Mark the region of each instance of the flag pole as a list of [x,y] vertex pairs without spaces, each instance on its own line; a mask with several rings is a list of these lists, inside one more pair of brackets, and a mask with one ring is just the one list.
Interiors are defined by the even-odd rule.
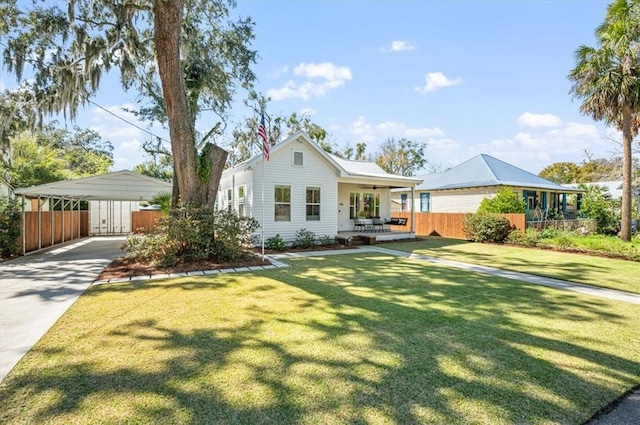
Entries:
[[262,152],[263,158],[262,162],[261,191],[262,218],[261,221],[262,222],[261,229],[261,241],[262,261],[265,262],[265,245],[264,236],[265,214],[265,198],[264,194],[265,182],[265,151],[263,147]]
[[262,260],[264,261],[265,257],[264,250],[265,204],[265,198],[264,194],[265,186],[265,162],[269,160],[269,151],[270,149],[268,132],[265,124],[264,113],[264,109],[262,109],[260,123],[258,129],[258,136],[261,141],[262,151],[262,182],[261,187],[262,217],[262,221],[261,226],[262,232]]

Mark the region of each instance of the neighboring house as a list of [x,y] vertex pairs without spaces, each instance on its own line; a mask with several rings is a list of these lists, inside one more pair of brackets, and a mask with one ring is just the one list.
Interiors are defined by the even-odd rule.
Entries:
[[[493,197],[501,187],[512,187],[525,202],[528,211],[550,211],[559,212],[566,211],[566,194],[583,193],[580,189],[562,186],[507,163],[485,154],[481,154],[466,161],[442,173],[428,175],[419,177],[424,182],[416,187],[416,211],[423,212],[475,212],[478,208],[483,199]],[[394,190],[394,198],[400,211],[406,209],[411,195],[406,191]]]
[[391,213],[390,200],[390,190],[400,188],[411,191],[422,179],[388,174],[374,163],[344,160],[324,151],[304,133],[300,131],[273,146],[270,153],[270,160],[263,161],[262,153],[223,172],[216,204],[219,209],[236,209],[241,215],[253,217],[263,225],[265,239],[279,234],[285,241],[293,241],[298,230],[305,228],[321,236],[335,236],[338,232],[353,231],[355,217],[389,217]]
[[620,199],[622,196],[622,179],[617,181],[607,181],[597,182],[579,183],[575,183],[564,185],[566,187],[578,188],[579,184],[583,184],[588,187],[596,186],[599,187],[604,188],[605,191],[604,196],[612,200]]

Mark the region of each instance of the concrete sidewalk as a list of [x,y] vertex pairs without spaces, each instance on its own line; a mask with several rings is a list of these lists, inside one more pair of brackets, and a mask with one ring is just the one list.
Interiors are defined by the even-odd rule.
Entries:
[[0,264],[0,382],[20,359],[48,330],[65,312],[95,279],[103,268],[123,253],[120,249],[126,237],[93,237],[75,241]]

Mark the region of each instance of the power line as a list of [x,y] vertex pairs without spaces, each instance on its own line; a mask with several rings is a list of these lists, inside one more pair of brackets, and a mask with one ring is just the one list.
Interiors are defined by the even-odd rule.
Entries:
[[[92,100],[86,95],[77,91],[72,88],[68,87],[69,90],[80,96],[84,98],[84,100],[104,111],[116,118],[124,122],[153,137],[157,140],[161,140],[165,142],[170,143],[170,141],[155,134],[150,131],[139,126],[133,123],[111,111]],[[2,42],[0,42],[0,45],[6,48],[9,47]]]

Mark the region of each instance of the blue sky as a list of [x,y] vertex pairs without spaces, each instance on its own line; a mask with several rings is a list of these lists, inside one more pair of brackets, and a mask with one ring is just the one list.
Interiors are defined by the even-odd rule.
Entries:
[[[267,113],[272,114],[308,113],[314,121],[329,131],[331,141],[340,147],[365,141],[369,154],[390,136],[428,142],[427,155],[430,161],[441,166],[453,166],[480,153],[486,153],[535,173],[551,163],[561,161],[582,162],[585,148],[595,156],[609,156],[616,150],[616,144],[604,136],[618,137],[615,132],[579,113],[580,102],[569,95],[570,84],[566,77],[574,64],[573,53],[582,44],[594,45],[594,30],[603,21],[607,1],[244,1],[240,0],[236,11],[239,15],[252,17],[256,23],[254,47],[261,57],[255,68],[258,91],[271,97]],[[128,168],[142,161],[140,146],[145,137],[144,133],[91,106],[82,111],[77,124],[95,129],[116,146],[114,170]],[[115,76],[107,78],[95,102],[133,121],[120,107],[133,103],[136,93],[123,93]],[[232,115],[237,119],[252,113],[238,101]],[[10,88],[14,83],[13,77],[2,76],[2,84]],[[161,136],[167,133],[154,129]]]

